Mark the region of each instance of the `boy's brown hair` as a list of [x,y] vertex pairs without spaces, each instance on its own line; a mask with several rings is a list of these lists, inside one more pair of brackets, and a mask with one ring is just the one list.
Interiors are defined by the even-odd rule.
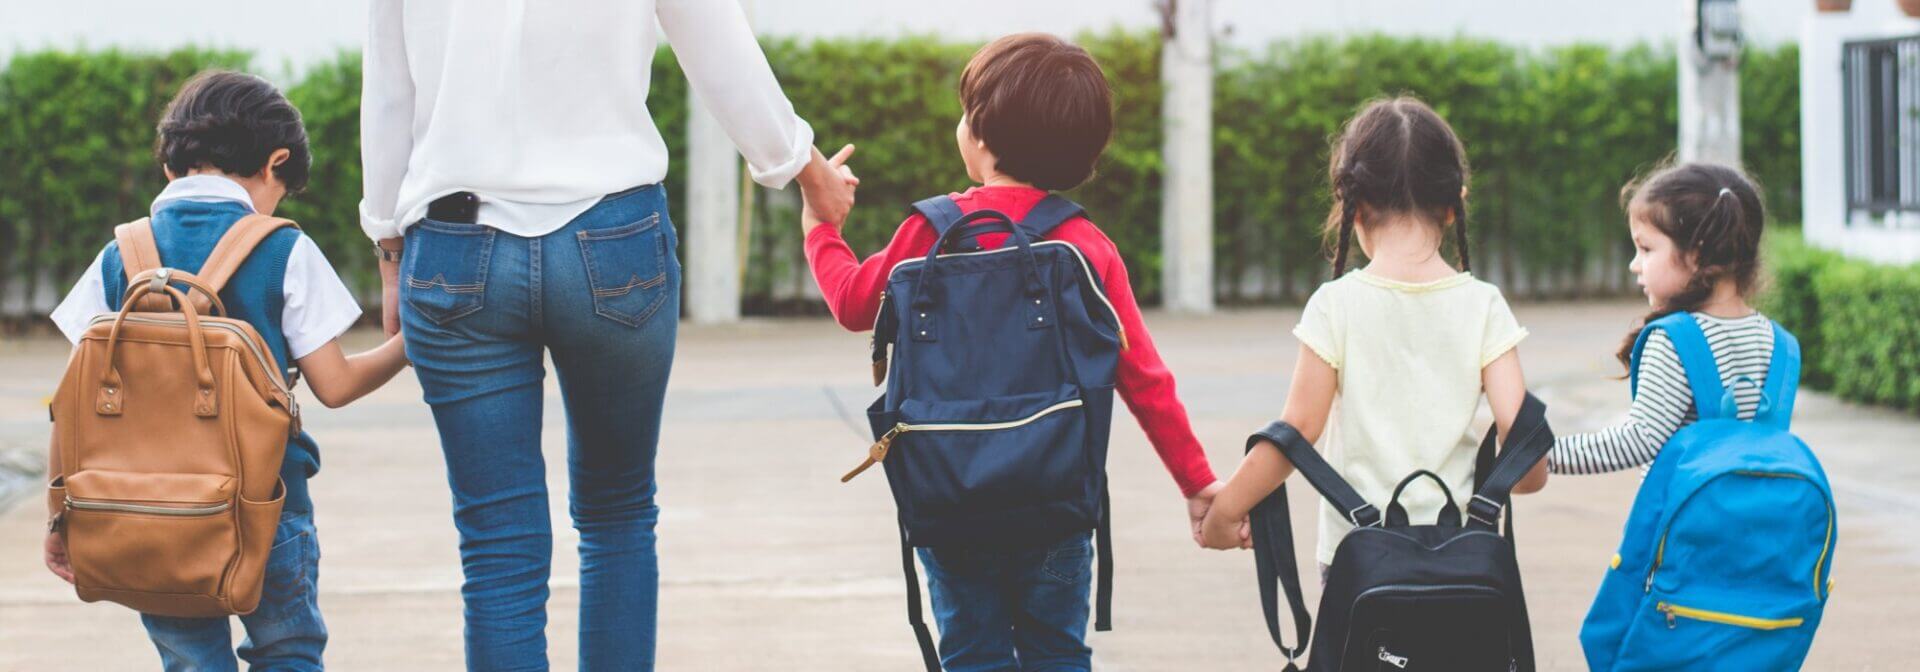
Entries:
[[961,74],[959,93],[969,129],[997,159],[996,170],[1050,192],[1069,189],[1087,181],[1111,137],[1113,125],[1112,97],[1106,78],[1098,63],[1081,47],[1046,33],[1021,33],[994,40],[976,52]]

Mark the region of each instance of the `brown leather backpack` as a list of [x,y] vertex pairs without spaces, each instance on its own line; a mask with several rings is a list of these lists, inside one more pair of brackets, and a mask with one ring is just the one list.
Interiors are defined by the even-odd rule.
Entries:
[[96,316],[74,350],[51,407],[53,422],[48,499],[51,529],[64,535],[78,596],[85,601],[111,600],[145,613],[191,618],[251,613],[260,602],[264,573],[285,496],[278,478],[288,438],[298,431],[298,412],[288,381],[261,337],[249,323],[227,317],[217,293],[257,244],[279,228],[297,226],[291,221],[252,214],[231,226],[197,275],[162,266],[148,219],[119,226],[114,233],[129,280],[121,311]]

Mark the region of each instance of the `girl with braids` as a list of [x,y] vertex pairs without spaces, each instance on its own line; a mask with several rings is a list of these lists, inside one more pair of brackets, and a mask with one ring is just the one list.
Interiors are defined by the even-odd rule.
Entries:
[[[1641,327],[1676,312],[1689,312],[1705,334],[1725,388],[1734,391],[1740,419],[1751,419],[1757,411],[1773,349],[1773,323],[1747,303],[1757,281],[1759,244],[1764,226],[1764,207],[1756,186],[1737,168],[1705,163],[1690,163],[1668,167],[1625,186],[1621,196],[1636,254],[1630,265],[1653,310],[1627,335],[1617,355],[1623,366],[1631,367],[1631,353]],[[1698,420],[1685,369],[1667,332],[1657,329],[1647,336],[1629,416],[1625,423],[1593,433],[1559,437],[1548,459],[1552,473],[1592,475],[1650,465],[1664,443],[1681,428]],[[1750,378],[1756,385],[1735,385],[1741,377]]]
[[[1333,278],[1313,293],[1294,332],[1301,344],[1282,418],[1328,454],[1328,460],[1366,500],[1384,508],[1399,480],[1420,469],[1438,473],[1454,492],[1471,492],[1474,460],[1482,427],[1472,427],[1484,396],[1504,437],[1525,398],[1525,383],[1515,346],[1528,334],[1520,327],[1498,289],[1470,275],[1466,201],[1470,173],[1464,148],[1446,121],[1418,99],[1403,97],[1373,101],[1349,122],[1333,144],[1329,174],[1334,200],[1325,235],[1333,240]],[[1263,442],[1250,450],[1202,523],[1205,544],[1216,549],[1246,546],[1246,514],[1294,471],[1275,445]],[[1318,547],[1323,574],[1349,524],[1330,505],[1323,502]],[[1437,488],[1409,488],[1401,498],[1412,520],[1433,520],[1445,500]],[[1514,490],[1525,494],[1544,487],[1548,473],[1543,461]],[[1355,245],[1369,262],[1365,267],[1347,273],[1347,258]],[[1459,268],[1452,266],[1441,249],[1453,237]]]

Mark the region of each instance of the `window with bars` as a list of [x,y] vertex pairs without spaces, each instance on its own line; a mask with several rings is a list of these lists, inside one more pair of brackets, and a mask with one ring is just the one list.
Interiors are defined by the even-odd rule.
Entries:
[[1865,212],[1879,217],[1893,211],[1920,212],[1920,35],[1907,37],[1846,43],[1843,53],[1844,105],[1846,120],[1846,187],[1849,212]]

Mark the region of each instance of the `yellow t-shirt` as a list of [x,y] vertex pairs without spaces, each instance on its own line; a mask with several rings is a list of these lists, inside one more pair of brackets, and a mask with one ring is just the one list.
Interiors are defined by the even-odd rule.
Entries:
[[[1404,283],[1358,270],[1321,286],[1311,297],[1293,334],[1338,372],[1339,391],[1319,450],[1363,498],[1385,512],[1394,488],[1408,475],[1423,468],[1443,477],[1460,507],[1471,497],[1474,457],[1486,425],[1473,426],[1484,399],[1480,371],[1526,337],[1498,288],[1464,273],[1425,283]],[[1401,500],[1414,524],[1431,524],[1445,498],[1431,479],[1421,479],[1408,486]],[[1351,524],[1323,500],[1318,539],[1318,561],[1328,563]]]

